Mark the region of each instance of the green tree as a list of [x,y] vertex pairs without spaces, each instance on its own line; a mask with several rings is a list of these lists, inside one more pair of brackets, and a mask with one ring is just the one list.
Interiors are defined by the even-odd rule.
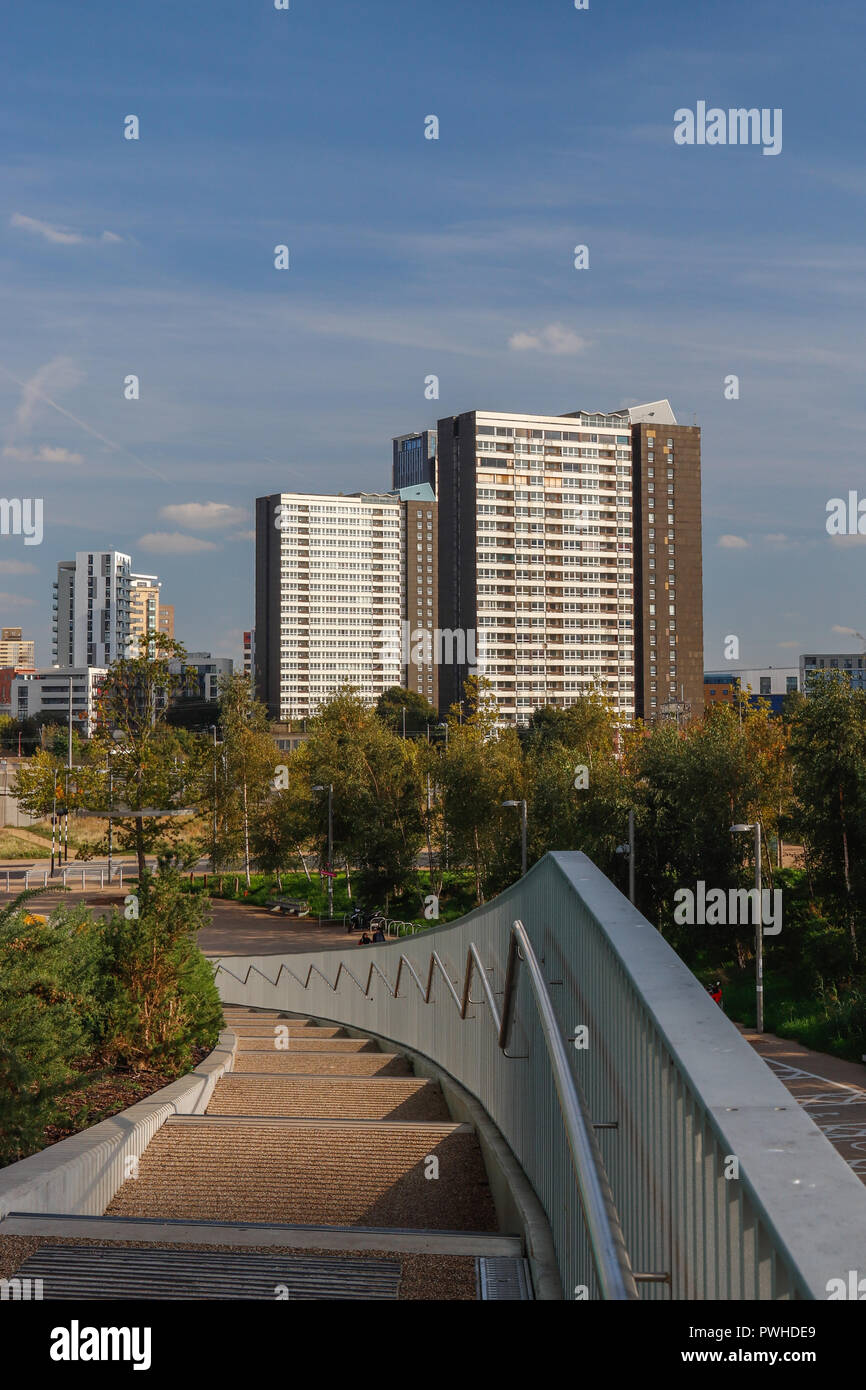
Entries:
[[219,719],[222,736],[222,775],[218,785],[221,791],[218,807],[219,851],[223,862],[229,862],[235,853],[241,855],[247,886],[251,881],[252,843],[251,826],[265,810],[272,798],[280,759],[271,735],[265,706],[254,698],[248,679],[241,672],[219,679]]
[[74,1084],[81,1085],[80,1066],[87,1061],[100,1035],[100,1010],[96,989],[102,958],[99,927],[83,907],[60,906],[46,922],[25,907],[31,892],[20,895],[0,911],[0,1164],[11,1162],[31,1152],[41,1144],[45,1126],[55,1119],[58,1099]]
[[195,1046],[214,1046],[223,1014],[209,964],[197,946],[197,934],[209,921],[207,900],[184,892],[179,872],[163,864],[158,875],[145,870],[138,884],[138,916],[130,919],[116,910],[104,927],[106,965],[100,998],[106,1014],[105,1050],[109,1057],[135,1069],[161,1066],[175,1071],[191,1065]]
[[[184,807],[187,777],[183,746],[176,733],[166,726],[166,715],[171,699],[189,686],[189,676],[184,674],[183,663],[186,654],[184,646],[161,633],[141,635],[139,656],[118,659],[107,671],[99,695],[99,733],[93,741],[95,754],[103,764],[111,756],[112,776],[112,801],[114,813],[127,809],[131,816],[118,819],[117,834],[121,846],[135,849],[140,879],[146,871],[146,856],[166,839],[170,843],[177,838],[178,827],[162,823],[169,812]],[[107,776],[104,801],[99,809],[107,809]]]
[[818,898],[824,898],[848,931],[852,961],[860,959],[859,935],[863,924],[863,903],[866,892],[866,692],[852,689],[848,673],[829,672],[813,684],[809,698],[799,703],[791,721],[791,746],[796,819],[804,841],[807,868]]
[[380,696],[376,705],[376,714],[395,732],[402,734],[404,725],[404,711],[407,736],[426,732],[427,725],[435,725],[439,717],[431,704],[419,693],[403,687],[391,687]]

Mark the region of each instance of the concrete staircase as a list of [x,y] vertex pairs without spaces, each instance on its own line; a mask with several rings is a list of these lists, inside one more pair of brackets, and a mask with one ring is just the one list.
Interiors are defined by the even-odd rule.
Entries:
[[24,1223],[29,1233],[130,1242],[139,1249],[113,1250],[101,1267],[94,1251],[75,1260],[68,1246],[42,1246],[19,1271],[45,1279],[46,1297],[112,1297],[191,1298],[224,1297],[355,1298],[531,1298],[519,1237],[500,1235],[477,1136],[471,1126],[451,1121],[439,1084],[413,1076],[405,1057],[382,1052],[372,1039],[348,1037],[340,1027],[226,1006],[226,1023],[239,1037],[234,1071],[219,1079],[205,1115],[171,1117],[156,1134],[140,1160],[137,1176],[125,1182],[100,1218],[35,1217]]

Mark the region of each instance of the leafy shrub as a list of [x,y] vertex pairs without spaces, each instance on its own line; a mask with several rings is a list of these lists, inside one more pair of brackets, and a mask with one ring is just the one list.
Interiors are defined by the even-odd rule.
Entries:
[[37,1148],[45,1126],[55,1118],[57,1098],[73,1085],[81,1085],[80,1065],[91,1055],[101,1034],[103,1018],[96,990],[103,950],[100,929],[83,906],[58,908],[46,922],[26,910],[25,901],[31,894],[21,894],[0,913],[0,1164],[12,1162]]
[[144,874],[138,886],[139,916],[130,920],[116,910],[104,927],[108,969],[102,984],[107,1021],[105,1044],[107,1055],[132,1067],[157,1066],[172,1071],[191,1065],[194,1047],[215,1045],[223,1013],[210,966],[196,944],[196,933],[207,924],[208,899],[184,892],[179,872],[167,868],[160,875]]

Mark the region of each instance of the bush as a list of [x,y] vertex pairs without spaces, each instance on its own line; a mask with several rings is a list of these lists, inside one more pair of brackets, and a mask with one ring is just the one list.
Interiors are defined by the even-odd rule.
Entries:
[[104,928],[108,970],[103,981],[103,1000],[106,1012],[105,1048],[109,1058],[135,1068],[155,1066],[175,1072],[191,1065],[195,1046],[214,1046],[221,1023],[222,1009],[210,966],[196,944],[196,933],[207,924],[208,899],[185,892],[178,871],[168,868],[158,875],[144,874],[138,888],[139,916],[130,920],[116,910]]
[[57,909],[46,923],[27,911],[23,903],[30,894],[22,894],[0,913],[0,1164],[12,1162],[38,1147],[45,1127],[55,1119],[57,1098],[81,1080],[80,1066],[92,1054],[101,1033],[103,1020],[96,989],[103,949],[99,927],[82,906]]

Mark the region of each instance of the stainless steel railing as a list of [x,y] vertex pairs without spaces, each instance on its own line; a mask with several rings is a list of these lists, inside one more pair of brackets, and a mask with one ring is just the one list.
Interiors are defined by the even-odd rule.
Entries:
[[635,1282],[643,1300],[777,1300],[826,1298],[829,1280],[845,1279],[866,1250],[866,1188],[709,996],[651,923],[579,852],[548,854],[511,888],[459,920],[358,952],[226,957],[215,962],[217,987],[226,1002],[302,1013],[355,1027],[429,1058],[480,1101],[522,1167],[548,1218],[565,1298],[632,1297]]
[[[398,999],[404,972],[415,985],[425,1005],[433,1004],[433,979],[439,974],[462,1021],[469,1017],[473,979],[477,978],[496,1030],[498,1049],[507,1057],[517,979],[521,965],[526,968],[553,1077],[599,1290],[604,1299],[618,1301],[637,1299],[639,1295],[604,1162],[578,1086],[570,1070],[563,1037],[539,963],[522,922],[516,919],[511,926],[501,1012],[476,943],[468,943],[462,991],[458,993],[436,949],[430,952],[425,984],[409,957],[401,952],[393,986],[376,960],[371,961],[364,984],[341,959],[332,985],[318,965],[310,965],[303,979],[282,962],[275,985],[285,971],[307,990],[314,976],[320,976],[336,994],[344,974],[369,998],[375,976],[383,982],[393,999]],[[243,983],[256,968],[250,965]],[[222,962],[217,970],[230,973]]]

